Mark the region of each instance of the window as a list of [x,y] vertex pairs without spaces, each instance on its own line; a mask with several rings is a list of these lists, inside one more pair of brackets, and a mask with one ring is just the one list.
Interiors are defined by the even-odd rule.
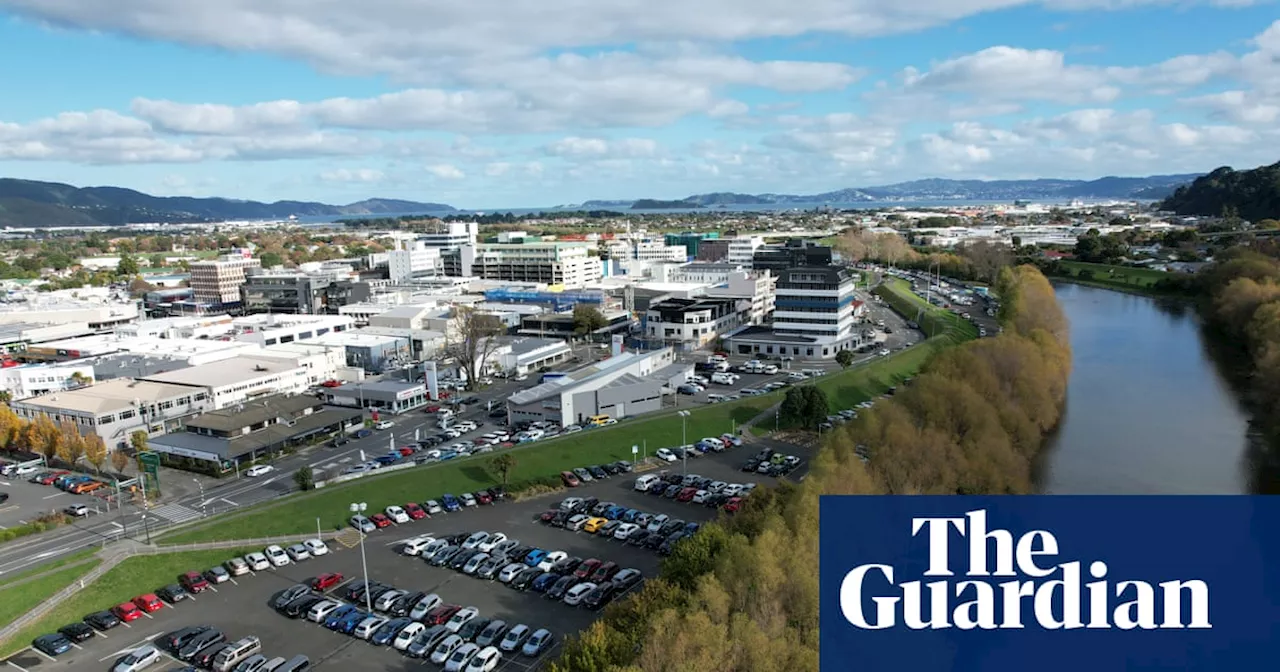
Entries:
[[174,404],[172,401],[167,400],[160,402],[159,406],[160,410],[168,410],[172,408]]
[[[105,415],[98,418],[98,424],[103,425],[109,424],[115,422],[115,415]],[[123,412],[121,415],[123,419]]]
[[130,419],[136,416],[135,411],[131,410],[126,410],[118,413],[118,420],[122,421]]

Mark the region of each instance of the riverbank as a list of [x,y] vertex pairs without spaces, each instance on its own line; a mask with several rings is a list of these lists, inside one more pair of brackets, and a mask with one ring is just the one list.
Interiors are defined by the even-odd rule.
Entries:
[[1066,282],[1127,293],[1156,297],[1190,297],[1194,295],[1195,276],[1134,267],[1063,260],[1055,260],[1048,262],[1038,262],[1037,266],[1045,276],[1055,281]]

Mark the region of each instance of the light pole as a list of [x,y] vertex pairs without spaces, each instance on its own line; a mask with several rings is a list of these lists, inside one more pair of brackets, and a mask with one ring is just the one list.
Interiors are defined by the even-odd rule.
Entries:
[[201,516],[206,518],[207,514],[206,508],[207,504],[202,483],[199,479],[193,478],[192,479],[199,487],[201,502]]
[[[360,535],[360,542],[363,576],[365,583],[365,591],[367,613],[371,615],[374,614],[371,603],[371,592],[368,585],[368,573],[364,542],[365,534],[364,530],[358,528]],[[351,503],[348,508],[352,514],[358,514],[363,515],[363,512],[367,510],[367,503],[362,502],[360,503]]]
[[687,419],[690,415],[690,411],[679,411],[678,414],[682,419],[682,440],[681,449],[682,471],[682,476],[687,474]]

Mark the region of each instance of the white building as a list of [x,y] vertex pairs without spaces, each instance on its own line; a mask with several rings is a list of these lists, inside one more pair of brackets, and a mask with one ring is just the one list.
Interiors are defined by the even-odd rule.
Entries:
[[241,302],[240,287],[245,283],[246,271],[251,268],[261,268],[260,260],[250,257],[247,250],[240,254],[225,255],[215,260],[198,261],[190,264],[191,277],[190,281],[193,297],[196,302],[213,306],[237,305]]
[[126,448],[134,431],[142,430],[151,435],[162,434],[179,429],[182,419],[212,409],[207,390],[190,386],[119,378],[82,388],[57,392],[10,403],[18,417],[30,420],[44,413],[55,421],[74,423],[82,433],[95,432],[103,439],[109,449]]
[[184,339],[216,338],[230,333],[233,329],[233,318],[223,313],[203,316],[155,318],[120,326],[114,331],[117,335],[127,337],[165,338]]
[[789,268],[779,272],[776,288],[776,306],[771,327],[753,326],[731,334],[727,339],[730,350],[736,354],[769,355],[816,359],[831,359],[841,350],[856,348],[860,343],[857,321],[866,308],[854,295],[854,279],[842,268],[835,266]]
[[744,323],[744,316],[739,310],[739,301],[733,298],[705,298],[689,299],[667,298],[649,306],[645,316],[644,331],[646,339],[651,343],[658,343],[687,350],[693,350],[713,341],[720,335],[736,328]]
[[346,331],[354,327],[356,321],[348,316],[292,314],[260,314],[236,318],[233,323],[235,340],[256,344],[263,347],[310,339],[327,334]]
[[412,241],[405,248],[389,251],[388,256],[389,279],[394,283],[407,283],[418,277],[429,277],[443,274],[443,265],[440,248],[428,246],[420,241]]
[[28,357],[53,360],[84,358],[121,353],[171,360],[194,366],[218,361],[257,350],[257,345],[247,342],[178,338],[128,337],[111,334],[105,334],[46,342],[27,350]]
[[329,380],[349,380],[362,378],[362,374],[346,366],[345,348],[307,342],[295,342],[265,347],[255,354],[259,356],[293,361],[307,371],[307,384],[312,387]]
[[543,367],[550,367],[572,358],[572,350],[564,340],[529,337],[517,337],[505,342],[495,348],[489,359],[496,361],[498,370],[511,375],[522,375],[534,372]]
[[254,355],[241,355],[210,364],[201,365],[149,376],[142,379],[151,382],[185,386],[205,391],[212,402],[212,409],[220,409],[251,399],[272,394],[301,394],[311,385],[308,369],[295,359]]
[[40,395],[77,388],[95,381],[93,366],[89,363],[77,362],[40,365],[24,365],[0,368],[0,389],[9,393],[11,399],[18,400]]
[[95,295],[72,297],[68,294],[52,293],[33,293],[23,296],[27,300],[13,301],[0,305],[0,324],[31,323],[48,325],[75,324],[86,324],[90,329],[97,330],[111,329],[137,320],[139,316],[138,302]]
[[383,312],[371,315],[367,319],[368,325],[372,327],[385,327],[405,329],[424,329],[428,317],[436,308],[434,304],[411,304],[393,307]]
[[443,250],[456,250],[469,245],[476,245],[478,233],[478,222],[445,222],[437,225],[433,230],[418,235],[416,241],[427,247],[436,248]]
[[710,263],[704,262],[692,262],[687,264],[675,265],[666,264],[654,268],[654,280],[660,282],[683,283],[696,283],[710,285],[722,284],[729,281],[730,274],[736,272],[751,271],[751,264]]
[[692,372],[692,364],[677,362],[674,349],[665,348],[647,353],[625,352],[513,394],[507,402],[509,420],[513,423],[525,420],[554,420],[562,425],[583,424],[591,415],[604,414],[616,419],[659,410],[664,390],[684,382]]
[[728,249],[726,261],[731,264],[742,264],[750,266],[752,263],[756,249],[763,246],[764,242],[763,238],[758,236],[746,236],[728,239]]
[[743,322],[751,324],[761,324],[768,321],[775,310],[777,277],[767,272],[737,271],[729,272],[726,281],[706,290],[704,295],[709,298],[731,298],[739,301],[740,310],[746,313]]
[[603,275],[599,258],[591,255],[589,245],[582,243],[552,243],[490,244],[463,247],[461,251],[461,275],[513,282],[531,282],[575,288],[600,279]]

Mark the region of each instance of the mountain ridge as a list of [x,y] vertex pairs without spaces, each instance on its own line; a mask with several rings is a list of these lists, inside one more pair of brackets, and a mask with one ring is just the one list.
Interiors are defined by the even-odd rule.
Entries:
[[445,204],[374,198],[343,205],[334,205],[316,202],[284,200],[270,203],[217,197],[201,198],[176,196],[168,197],[155,196],[131,189],[111,186],[77,187],[62,183],[0,178],[0,226],[53,228],[76,226],[118,226],[133,223],[191,223],[236,220],[285,219],[291,216],[329,216],[387,214],[413,212],[457,212],[456,208]]
[[1186,185],[1180,187],[1162,201],[1160,208],[1184,215],[1211,216],[1226,216],[1233,213],[1247,220],[1255,221],[1280,218],[1280,162],[1237,171],[1228,166],[1218,168]]

